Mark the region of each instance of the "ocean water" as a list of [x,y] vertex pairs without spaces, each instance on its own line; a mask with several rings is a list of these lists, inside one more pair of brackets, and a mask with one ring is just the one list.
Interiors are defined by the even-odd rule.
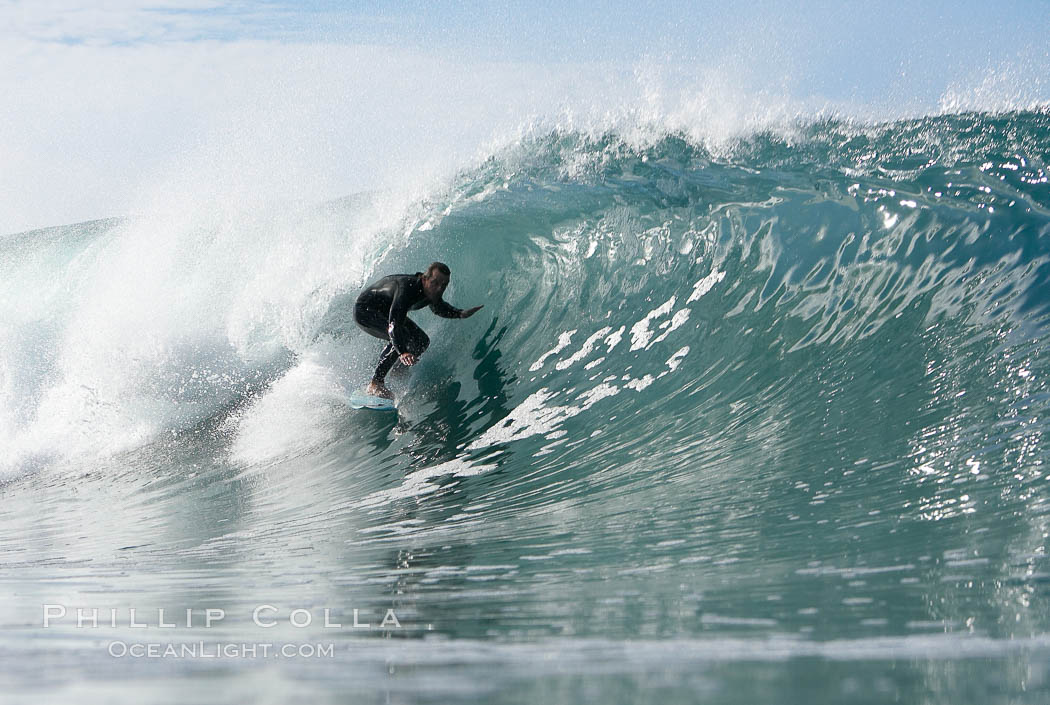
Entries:
[[[1039,703],[1050,701],[1048,400],[1050,396],[1050,112],[950,110],[886,121],[804,116],[713,142],[677,129],[533,129],[496,147],[420,198],[399,199],[381,190],[323,202],[237,213],[204,209],[130,216],[5,236],[0,244],[0,686],[14,700],[100,702],[414,702]],[[352,303],[364,284],[387,273],[419,271],[434,259],[451,265],[450,303],[485,308],[464,322],[412,314],[434,341],[415,369],[391,373],[401,407],[396,415],[350,410],[347,394],[367,381],[381,346],[352,325]]]

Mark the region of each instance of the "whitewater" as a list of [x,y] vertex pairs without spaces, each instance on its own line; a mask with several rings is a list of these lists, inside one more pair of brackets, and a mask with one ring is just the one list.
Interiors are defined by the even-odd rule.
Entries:
[[[423,175],[334,196],[298,172],[268,181],[235,177],[257,145],[232,127],[229,153],[206,148],[124,214],[0,236],[0,657],[4,690],[29,702],[45,691],[97,702],[277,702],[292,698],[324,702],[637,702],[658,694],[664,702],[1045,702],[1050,674],[1047,423],[1050,394],[1050,110],[993,81],[974,93],[946,93],[936,107],[890,113],[731,91],[724,79],[670,95],[639,69],[613,99],[504,114],[467,149],[445,136],[446,161],[419,165]],[[396,416],[349,409],[348,394],[367,382],[382,346],[352,324],[356,293],[381,275],[419,271],[435,259],[451,266],[450,304],[485,308],[464,322],[413,312],[433,343],[418,365],[388,378],[401,404]],[[131,656],[132,644],[217,644],[294,643],[300,657],[154,658]]]

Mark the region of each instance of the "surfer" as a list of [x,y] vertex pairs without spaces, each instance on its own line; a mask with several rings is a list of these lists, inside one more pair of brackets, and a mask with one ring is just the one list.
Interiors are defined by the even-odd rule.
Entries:
[[357,298],[354,311],[354,318],[357,325],[372,336],[389,341],[381,354],[374,375],[365,393],[393,400],[393,395],[384,383],[386,375],[396,362],[409,366],[415,364],[430,344],[429,338],[422,329],[407,317],[407,312],[429,306],[436,315],[446,318],[469,318],[483,306],[462,310],[451,306],[441,298],[450,280],[450,267],[440,262],[432,262],[424,273],[389,275],[368,286]]

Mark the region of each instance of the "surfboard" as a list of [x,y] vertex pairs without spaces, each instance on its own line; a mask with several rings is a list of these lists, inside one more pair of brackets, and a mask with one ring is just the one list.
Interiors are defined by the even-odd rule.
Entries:
[[359,391],[350,394],[349,401],[351,407],[357,409],[367,409],[379,411],[396,411],[396,406],[394,401],[386,398],[371,396]]

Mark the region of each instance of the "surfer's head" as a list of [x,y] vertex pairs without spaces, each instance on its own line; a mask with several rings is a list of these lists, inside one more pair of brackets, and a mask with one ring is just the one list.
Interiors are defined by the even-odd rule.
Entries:
[[450,279],[450,270],[448,266],[440,262],[434,262],[430,264],[422,278],[423,288],[428,299],[435,301],[441,299]]

